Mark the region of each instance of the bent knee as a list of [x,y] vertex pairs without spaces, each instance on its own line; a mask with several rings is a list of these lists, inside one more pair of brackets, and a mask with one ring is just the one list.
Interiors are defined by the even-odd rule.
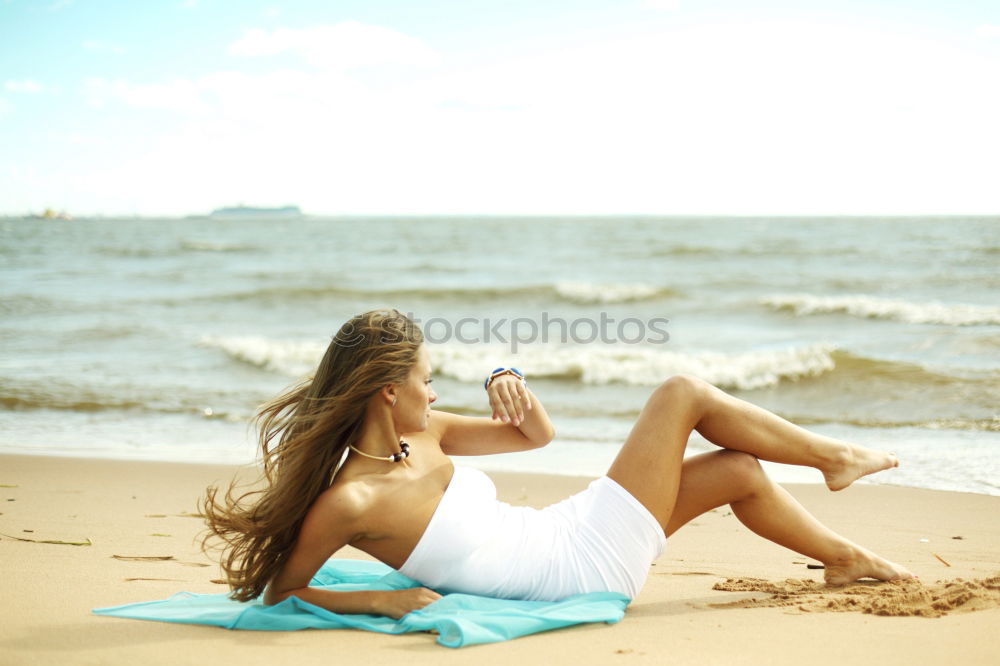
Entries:
[[678,374],[670,377],[662,383],[655,389],[652,397],[674,401],[681,399],[694,399],[704,394],[712,386],[703,380],[692,375]]
[[718,452],[720,459],[720,463],[725,465],[734,472],[743,475],[751,476],[763,473],[758,458],[752,454],[741,451],[725,449]]
[[717,453],[718,457],[717,464],[724,467],[726,475],[734,487],[739,487],[744,493],[751,494],[770,481],[756,456],[744,452],[732,450],[724,450]]

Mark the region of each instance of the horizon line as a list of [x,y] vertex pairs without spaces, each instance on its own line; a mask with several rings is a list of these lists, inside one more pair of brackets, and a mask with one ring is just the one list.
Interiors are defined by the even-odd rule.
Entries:
[[[802,218],[897,218],[972,217],[981,218],[1000,217],[1000,212],[956,212],[927,213],[907,212],[881,213],[876,212],[854,213],[811,212],[793,213],[658,212],[568,213],[520,212],[515,213],[493,212],[455,212],[441,213],[435,212],[389,213],[369,212],[303,213],[290,219],[327,218],[476,218],[619,218],[626,217],[649,218]],[[119,220],[134,220],[151,219],[174,220],[203,219],[208,220],[241,219],[237,217],[222,218],[214,216],[210,213],[168,214],[144,213],[87,214],[70,215],[70,220],[98,219]],[[13,219],[47,219],[37,217],[37,213],[18,213],[0,212],[0,218]],[[69,214],[61,209],[60,214]],[[52,221],[60,218],[51,218],[46,221]],[[267,214],[262,214],[259,218],[265,218]]]

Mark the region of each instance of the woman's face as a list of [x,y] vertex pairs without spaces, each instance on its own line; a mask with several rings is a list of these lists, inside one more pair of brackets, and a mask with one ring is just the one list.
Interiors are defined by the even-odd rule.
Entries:
[[430,406],[438,398],[431,385],[431,366],[426,348],[422,344],[418,351],[417,361],[411,370],[405,382],[397,387],[397,400],[393,412],[396,429],[399,434],[422,431],[426,429],[430,412]]

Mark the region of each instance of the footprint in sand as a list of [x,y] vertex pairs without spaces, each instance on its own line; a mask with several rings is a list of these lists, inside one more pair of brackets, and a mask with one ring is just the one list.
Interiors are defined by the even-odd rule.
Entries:
[[796,607],[804,612],[859,612],[888,616],[910,616],[939,617],[950,612],[964,612],[1000,608],[1000,573],[987,578],[973,580],[957,579],[925,584],[917,580],[870,583],[861,582],[846,586],[832,587],[816,581],[791,579],[780,582],[749,578],[728,579],[713,586],[714,590],[736,592],[758,592],[771,595],[765,598],[754,598],[725,603],[709,604],[716,608]]

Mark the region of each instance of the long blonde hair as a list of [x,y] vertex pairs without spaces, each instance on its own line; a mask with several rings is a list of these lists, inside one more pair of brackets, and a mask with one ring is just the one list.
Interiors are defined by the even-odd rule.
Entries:
[[259,408],[255,420],[263,459],[263,487],[237,494],[235,480],[217,502],[218,487],[209,487],[200,505],[209,529],[202,546],[215,537],[224,541],[220,562],[235,600],[246,601],[259,596],[290,554],[308,510],[321,493],[329,487],[347,446],[355,442],[361,433],[369,400],[386,385],[403,382],[416,362],[423,335],[415,322],[396,310],[376,310],[357,315],[344,324],[332,340],[315,374]]

